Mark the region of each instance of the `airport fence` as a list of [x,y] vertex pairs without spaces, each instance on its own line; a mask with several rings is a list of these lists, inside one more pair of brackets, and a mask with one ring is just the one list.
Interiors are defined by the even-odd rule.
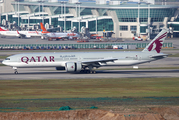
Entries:
[[[58,50],[63,49],[110,49],[110,48],[112,49],[114,45],[121,45],[119,46],[124,45],[125,47],[125,48],[129,49],[133,48],[131,49],[140,49],[144,48],[149,44],[147,43],[93,43],[91,44],[0,44],[0,49],[3,50],[17,50],[21,49],[28,50],[43,50],[47,49],[45,50],[60,49]],[[163,48],[172,48],[173,46],[173,45],[170,41],[169,43],[165,43],[163,44]]]

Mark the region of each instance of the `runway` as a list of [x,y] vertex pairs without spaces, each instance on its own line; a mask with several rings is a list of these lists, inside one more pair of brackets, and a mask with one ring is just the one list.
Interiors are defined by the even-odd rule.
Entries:
[[14,72],[10,67],[4,66],[0,68],[0,80],[31,80],[50,79],[83,79],[106,78],[143,78],[141,77],[145,78],[150,77],[148,78],[155,77],[153,78],[162,77],[169,77],[167,78],[174,77],[179,77],[179,69],[157,69],[143,70],[145,69],[139,70],[141,69],[135,70],[100,70],[102,69],[96,70],[96,74],[88,74],[72,73],[68,73],[65,71],[56,71],[55,68],[22,68],[18,69],[19,74],[15,74],[12,72]]
[[[127,70],[124,68],[132,68],[132,66],[126,67],[114,66],[116,67],[102,67],[96,70],[96,74],[86,74],[72,73],[68,73],[65,71],[56,71],[55,66],[54,68],[48,67],[50,68],[18,68],[18,70],[19,74],[14,74],[14,70],[10,67],[6,66],[0,66],[0,80],[31,80],[50,79],[83,79],[90,78],[88,79],[101,78],[127,78],[146,77],[144,78],[151,77],[169,77],[167,78],[174,77],[179,77],[179,69],[152,69],[155,68],[163,68],[163,67],[167,68],[171,68],[179,66],[179,64],[178,57],[167,57],[167,58],[151,62],[152,63],[146,63],[139,65],[138,64],[139,68],[150,68],[148,69],[139,69],[137,70],[133,69]],[[115,69],[120,69],[118,68],[123,68],[120,70],[114,70]],[[114,69],[112,70],[108,70],[110,69]]]

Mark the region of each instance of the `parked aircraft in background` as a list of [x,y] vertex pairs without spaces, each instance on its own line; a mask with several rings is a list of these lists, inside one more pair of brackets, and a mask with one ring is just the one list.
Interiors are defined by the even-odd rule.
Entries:
[[8,31],[10,30],[3,28],[5,27],[0,27],[0,32],[1,38],[8,36],[14,37],[25,38],[29,38],[33,37],[38,36],[40,37],[41,35],[41,31]]
[[143,51],[119,52],[60,52],[50,53],[52,52],[46,53],[31,53],[17,54],[6,58],[2,63],[8,66],[10,66],[16,71],[13,73],[17,74],[17,68],[21,68],[40,67],[56,67],[56,70],[65,70],[68,72],[80,72],[91,73],[95,73],[94,69],[92,68],[97,68],[105,66],[132,66],[157,60],[164,58],[168,56],[167,54],[160,53],[162,46],[164,41],[167,36],[167,29],[163,29],[146,47]]
[[47,38],[49,40],[53,40],[54,39],[58,40],[59,39],[76,39],[81,36],[77,33],[67,32],[68,33],[59,32],[55,32],[51,33],[53,32],[48,32],[42,23],[40,23],[42,31],[42,34],[41,39],[43,39]]

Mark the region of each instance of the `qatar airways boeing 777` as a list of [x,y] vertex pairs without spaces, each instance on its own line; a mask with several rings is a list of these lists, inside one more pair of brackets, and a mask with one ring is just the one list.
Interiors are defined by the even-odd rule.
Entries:
[[8,66],[10,66],[16,71],[13,73],[17,74],[17,68],[21,68],[40,67],[56,67],[56,70],[65,70],[68,72],[78,72],[95,73],[94,69],[92,68],[97,68],[105,66],[135,66],[135,65],[149,62],[161,59],[167,57],[168,55],[160,52],[164,41],[167,36],[167,29],[163,29],[146,47],[143,51],[121,52],[57,52],[51,53],[53,52],[45,53],[29,53],[17,54],[6,58],[2,63]]

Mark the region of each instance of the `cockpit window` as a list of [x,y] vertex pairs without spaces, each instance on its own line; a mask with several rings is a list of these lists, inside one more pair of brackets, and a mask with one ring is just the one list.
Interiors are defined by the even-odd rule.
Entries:
[[10,58],[6,58],[5,60],[10,60]]

